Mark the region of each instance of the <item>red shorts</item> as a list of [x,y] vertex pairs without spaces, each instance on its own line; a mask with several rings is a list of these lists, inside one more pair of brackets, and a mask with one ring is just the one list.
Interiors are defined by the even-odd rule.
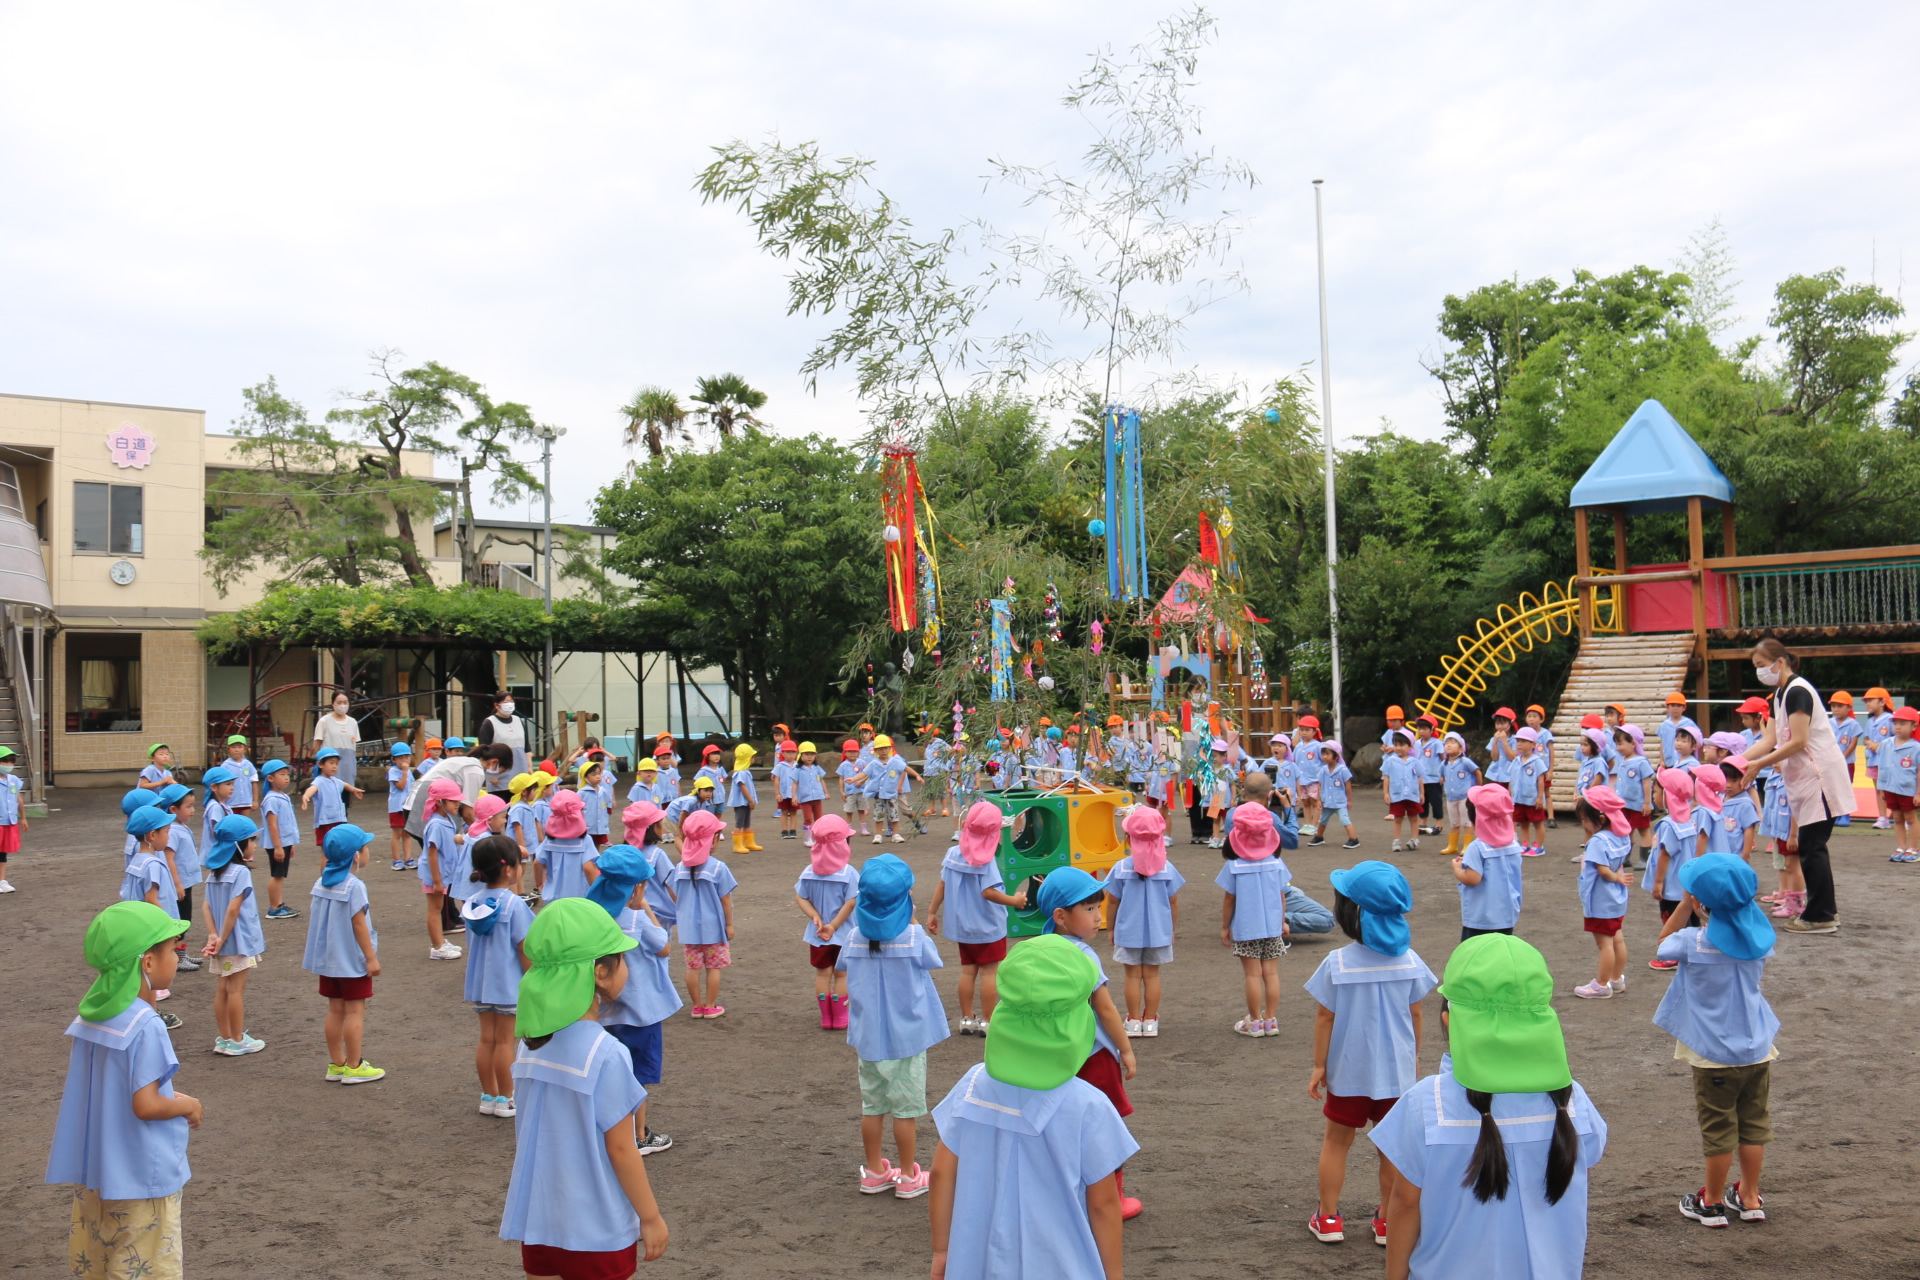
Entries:
[[1544,807],[1532,805],[1525,805],[1515,804],[1513,810],[1513,821],[1520,823],[1541,823],[1546,821],[1549,815]]
[[404,829],[407,817],[407,812],[403,810],[389,812],[389,825],[391,829],[400,830]]
[[339,823],[327,823],[329,824],[317,825],[314,829],[315,843],[323,849],[326,836],[335,826],[343,825]]
[[1336,1095],[1329,1093],[1323,1105],[1323,1114],[1327,1119],[1349,1128],[1363,1129],[1370,1123],[1376,1123],[1383,1119],[1399,1099]]
[[1395,817],[1418,817],[1424,812],[1424,803],[1419,800],[1391,801],[1390,808],[1390,814]]
[[798,812],[797,806],[795,801],[789,798],[782,798],[777,800],[777,811],[783,814]]
[[[595,834],[590,837],[596,849],[608,847],[609,842],[609,835],[605,834]],[[601,1256],[599,1255],[590,1255],[593,1256]]]
[[809,826],[820,819],[822,812],[823,802],[819,800],[811,800],[797,803],[798,811],[802,814],[804,823]]
[[637,1243],[622,1250],[602,1252],[575,1251],[551,1246],[521,1244],[523,1270],[526,1275],[556,1277],[560,1280],[630,1280],[637,1270],[638,1254]]
[[373,992],[373,980],[371,976],[364,975],[357,977],[319,977],[319,994],[325,997],[352,1000],[368,1000]]
[[1091,1084],[1107,1096],[1122,1117],[1130,1115],[1134,1110],[1124,1088],[1124,1074],[1118,1059],[1104,1049],[1096,1048],[1076,1074],[1081,1079]]
[[1598,935],[1612,936],[1620,933],[1624,922],[1624,917],[1608,918],[1593,918],[1589,917],[1584,919],[1583,927],[1584,931]]
[[842,949],[837,943],[822,946],[809,944],[809,965],[816,969],[834,969]]
[[1647,813],[1637,810],[1625,810],[1624,815],[1631,830],[1641,831],[1650,830],[1650,817]]
[[[1881,790],[1880,794],[1884,808],[1890,812],[1898,811],[1903,812],[1916,810],[1916,796],[1902,795]],[[17,832],[17,828],[0,828],[0,832],[9,831]],[[6,850],[4,842],[0,840],[0,850]],[[16,833],[14,849],[17,849],[17,835]]]
[[999,963],[1005,959],[1008,951],[1008,939],[1004,938],[985,943],[958,943],[961,964],[974,966]]
[[[18,824],[8,824],[0,827],[0,856],[19,852],[21,847],[20,840],[20,828]],[[1908,807],[1912,807],[1910,802]]]

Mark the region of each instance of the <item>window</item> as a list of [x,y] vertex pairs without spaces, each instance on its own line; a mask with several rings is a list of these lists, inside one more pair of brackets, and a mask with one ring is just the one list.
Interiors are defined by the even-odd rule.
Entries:
[[141,667],[141,637],[139,633],[91,633],[69,632],[66,636],[66,732],[137,732],[142,728]]
[[10,464],[0,463],[0,511],[24,519],[25,514],[16,469]]
[[74,482],[74,552],[84,554],[143,555],[143,490],[141,486]]

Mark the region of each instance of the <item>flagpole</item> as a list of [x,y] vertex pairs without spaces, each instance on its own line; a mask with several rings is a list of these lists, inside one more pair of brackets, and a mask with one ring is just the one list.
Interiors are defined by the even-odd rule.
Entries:
[[1318,269],[1320,345],[1321,419],[1324,453],[1325,512],[1331,670],[1331,691],[1334,725],[1334,741],[1343,743],[1343,710],[1337,587],[1337,543],[1334,434],[1331,392],[1330,354],[1322,202],[1323,179],[1313,179]]

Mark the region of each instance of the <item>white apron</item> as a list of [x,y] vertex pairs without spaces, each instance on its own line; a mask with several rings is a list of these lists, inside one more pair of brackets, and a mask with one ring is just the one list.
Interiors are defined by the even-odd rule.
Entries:
[[1796,826],[1852,813],[1855,803],[1851,777],[1835,735],[1830,718],[1817,690],[1804,677],[1796,676],[1776,693],[1772,707],[1776,729],[1776,746],[1786,745],[1792,731],[1785,710],[1786,691],[1798,686],[1807,690],[1813,702],[1808,745],[1804,750],[1776,764]]
[[507,745],[512,749],[512,762],[503,777],[509,779],[516,775],[530,771],[530,760],[526,743],[526,721],[519,717],[512,717],[504,722],[497,716],[490,716],[486,722],[490,727],[492,743]]

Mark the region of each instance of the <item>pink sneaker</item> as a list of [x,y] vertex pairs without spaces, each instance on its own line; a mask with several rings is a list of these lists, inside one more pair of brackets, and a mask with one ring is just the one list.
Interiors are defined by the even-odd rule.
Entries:
[[860,1169],[860,1182],[859,1189],[862,1194],[876,1194],[895,1189],[903,1172],[894,1167],[889,1160],[883,1159],[879,1171],[871,1171],[863,1165]]
[[930,1171],[923,1170],[916,1162],[909,1170],[899,1171],[895,1187],[895,1196],[900,1199],[911,1199],[926,1194],[930,1186]]
[[1575,988],[1573,992],[1577,997],[1585,999],[1610,999],[1614,993],[1610,984],[1600,982],[1596,980]]

